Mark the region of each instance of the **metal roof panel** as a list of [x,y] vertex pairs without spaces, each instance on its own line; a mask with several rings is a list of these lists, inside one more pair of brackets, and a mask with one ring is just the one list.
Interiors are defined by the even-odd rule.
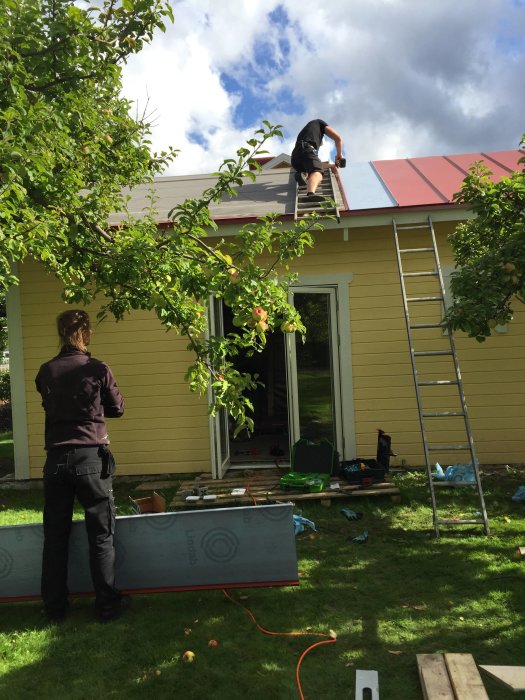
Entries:
[[493,161],[504,167],[509,169],[511,171],[518,171],[523,169],[524,165],[517,162],[522,158],[525,157],[525,151],[512,150],[510,151],[487,152],[482,155],[485,155]]
[[[522,150],[506,151],[374,161],[370,163],[350,163],[345,170],[339,170],[338,179],[343,183],[350,212],[379,210],[395,207],[421,207],[451,204],[452,196],[460,190],[461,184],[470,166],[476,161],[483,160],[493,173],[493,180],[498,180],[512,171],[522,169],[518,162],[523,155]],[[248,219],[272,213],[282,216],[292,216],[295,210],[296,185],[292,169],[286,167],[286,154],[271,159],[278,167],[262,169],[255,183],[248,179],[244,187],[238,189],[238,196],[210,206],[211,216],[219,221]],[[150,206],[149,193],[153,189],[156,199],[155,204],[159,222],[166,222],[170,210],[185,199],[199,197],[204,190],[214,185],[217,180],[210,174],[199,175],[158,177],[151,183],[139,186],[130,191],[129,212],[139,218]],[[340,210],[345,208],[342,192],[336,191],[336,199]],[[109,224],[115,224],[125,218],[123,214],[112,214]]]
[[452,202],[453,195],[459,191],[462,182],[465,176],[462,170],[442,156],[431,156],[429,157],[421,157],[410,159],[410,162],[426,180],[432,184],[434,188],[438,190],[443,197],[445,201]]
[[415,206],[423,204],[441,204],[447,202],[447,198],[440,194],[421,174],[408,160],[404,159],[393,160],[371,161],[374,167],[399,206]]
[[360,210],[390,207],[397,206],[397,202],[393,198],[375,171],[370,163],[349,163],[346,169],[339,171],[339,175],[343,184],[350,210]]
[[483,153],[472,153],[470,154],[461,154],[446,156],[449,161],[455,164],[462,169],[465,175],[475,162],[480,161],[492,171],[493,179],[497,180],[504,176],[508,176],[510,171],[492,160],[486,158]]

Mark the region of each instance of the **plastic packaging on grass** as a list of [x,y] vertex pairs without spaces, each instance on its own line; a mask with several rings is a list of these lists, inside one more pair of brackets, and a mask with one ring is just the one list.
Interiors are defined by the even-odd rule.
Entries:
[[512,501],[520,503],[525,503],[525,486],[520,486],[511,498]]
[[457,464],[448,466],[444,472],[442,468],[437,462],[435,466],[436,472],[432,474],[435,479],[453,482],[475,482],[475,473],[472,463],[466,464]]

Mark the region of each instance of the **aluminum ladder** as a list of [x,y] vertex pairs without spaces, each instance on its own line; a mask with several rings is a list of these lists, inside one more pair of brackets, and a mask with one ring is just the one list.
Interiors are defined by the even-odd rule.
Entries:
[[[409,342],[411,362],[427,473],[431,497],[435,534],[439,538],[439,525],[483,525],[485,534],[490,535],[488,520],[479,472],[479,465],[475,449],[453,333],[444,327],[442,319],[446,310],[445,289],[432,219],[428,216],[427,223],[399,224],[393,219],[393,227],[407,333]],[[440,518],[437,511],[435,480],[433,480],[430,454],[448,453],[454,451],[469,452],[476,482],[455,482],[459,486],[475,486],[479,500],[479,510],[474,518],[464,519]],[[466,442],[450,444],[430,444],[427,435],[426,421],[436,419],[455,418],[454,424],[457,430],[458,418],[466,437]],[[427,410],[424,406],[423,387],[431,388],[432,395],[442,387],[456,387],[458,394],[456,401],[458,408],[453,410]],[[452,378],[420,379],[417,366],[418,358],[443,356],[443,362],[448,361],[446,369]],[[421,342],[416,336],[421,329],[443,329],[438,342],[449,346],[444,350],[415,350],[414,341]],[[417,292],[417,296],[407,296],[407,286],[413,278],[429,278],[438,283],[438,288],[424,294]],[[400,233],[414,231],[419,229],[418,233],[424,234],[426,247],[400,247]],[[429,310],[422,305],[433,305],[434,315],[430,309],[429,317],[436,316],[436,305],[438,303],[439,317],[436,321],[412,322],[409,309],[415,305],[419,309]],[[426,271],[404,271],[403,262],[414,255],[425,258],[432,255]],[[408,263],[409,270],[415,266]],[[430,399],[437,398],[434,394]]]
[[335,216],[339,224],[340,221],[340,213],[337,205],[335,176],[331,168],[328,167],[323,170],[323,178],[317,189],[316,193],[325,197],[327,201],[332,200],[336,206],[324,207],[322,202],[310,202],[306,199],[307,189],[306,185],[296,183],[296,191],[294,219],[296,220],[307,214],[315,212],[321,215],[328,215]]

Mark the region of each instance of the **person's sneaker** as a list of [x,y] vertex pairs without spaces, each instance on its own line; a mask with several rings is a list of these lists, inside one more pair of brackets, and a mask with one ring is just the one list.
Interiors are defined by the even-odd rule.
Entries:
[[307,184],[307,176],[305,173],[296,171],[294,176],[297,183],[301,186],[306,186]]
[[60,623],[66,619],[69,607],[69,603],[67,603],[63,606],[55,607],[49,607],[44,605],[44,607],[42,611],[43,613],[51,624]]
[[118,606],[113,609],[109,611],[104,611],[99,613],[99,618],[100,622],[104,624],[111,622],[120,618],[126,611],[130,609],[131,605],[131,600],[130,596],[126,595],[122,595],[119,601]]
[[326,201],[325,197],[322,195],[317,194],[313,193],[307,193],[306,198],[307,202],[322,202]]
[[51,624],[60,624],[66,619],[67,615],[67,609],[62,610],[52,610],[54,611],[45,610],[44,613],[46,615],[47,621]]

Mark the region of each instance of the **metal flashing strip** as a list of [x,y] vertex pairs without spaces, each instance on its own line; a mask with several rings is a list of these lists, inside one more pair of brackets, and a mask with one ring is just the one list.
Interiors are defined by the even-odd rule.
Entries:
[[[299,583],[292,511],[293,503],[277,504],[117,517],[115,532],[116,566],[116,586],[126,592],[174,591],[234,587],[295,585]],[[43,524],[6,526],[0,528],[0,601],[4,602],[39,598],[43,536]],[[88,545],[84,521],[75,521],[71,530],[68,587],[72,595],[93,594],[89,568]]]

